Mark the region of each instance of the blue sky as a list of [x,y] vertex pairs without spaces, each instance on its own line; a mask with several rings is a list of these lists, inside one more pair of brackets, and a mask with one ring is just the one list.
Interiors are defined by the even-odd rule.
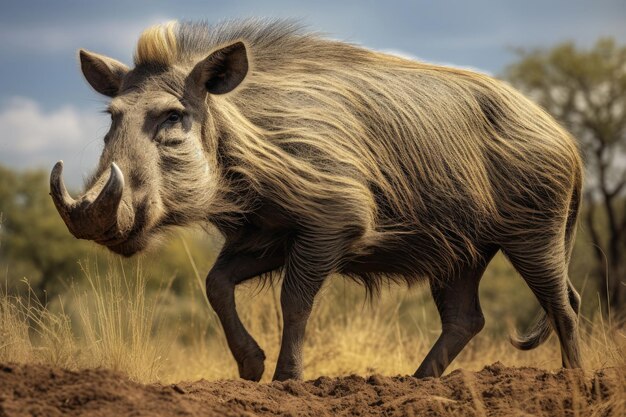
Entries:
[[100,113],[107,101],[90,89],[80,74],[77,57],[77,48],[84,48],[111,56],[130,65],[135,41],[142,30],[148,25],[174,19],[203,19],[213,23],[224,19],[248,17],[282,17],[297,18],[313,30],[327,33],[330,37],[360,44],[373,49],[397,53],[427,61],[472,68],[498,75],[515,57],[510,48],[548,47],[570,39],[581,46],[590,46],[601,36],[611,36],[626,44],[626,0],[555,0],[377,1],[327,0],[303,2],[278,0],[236,1],[77,1],[13,1],[3,0],[0,21],[0,164],[20,169],[35,167],[49,168],[59,159],[65,159],[68,183],[76,187],[95,165],[108,124],[108,117]]

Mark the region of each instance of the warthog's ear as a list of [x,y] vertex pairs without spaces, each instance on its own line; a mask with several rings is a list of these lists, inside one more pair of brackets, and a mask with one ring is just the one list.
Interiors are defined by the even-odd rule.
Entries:
[[110,97],[114,97],[118,94],[123,77],[128,73],[129,69],[123,64],[111,58],[81,49],[79,53],[82,72],[88,82],[97,92]]
[[248,71],[248,62],[245,45],[241,42],[240,41],[215,51],[195,66],[190,75],[191,80],[196,87],[202,88],[212,94],[224,94],[229,92],[236,88],[244,79]]

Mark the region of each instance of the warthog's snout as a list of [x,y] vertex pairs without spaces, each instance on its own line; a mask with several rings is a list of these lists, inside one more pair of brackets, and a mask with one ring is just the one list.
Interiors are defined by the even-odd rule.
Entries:
[[109,179],[100,190],[98,190],[103,181],[98,181],[82,196],[76,200],[71,197],[66,188],[62,178],[63,162],[59,161],[55,164],[50,177],[51,196],[57,209],[71,233],[77,238],[82,239],[94,240],[98,243],[108,246],[116,245],[126,239],[132,228],[134,220],[134,212],[131,204],[127,203],[123,200],[124,188],[124,177],[120,169],[115,163],[111,164]]

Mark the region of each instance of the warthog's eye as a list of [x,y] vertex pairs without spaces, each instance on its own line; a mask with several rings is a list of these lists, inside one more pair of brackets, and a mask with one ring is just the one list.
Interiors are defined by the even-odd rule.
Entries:
[[182,119],[182,114],[178,111],[170,111],[166,119],[166,122],[170,124],[174,124],[180,122]]
[[156,130],[154,139],[157,143],[169,146],[174,146],[183,143],[182,139],[178,136],[177,127],[182,125],[183,120],[185,116],[184,112],[180,110],[174,109],[161,113],[161,121]]

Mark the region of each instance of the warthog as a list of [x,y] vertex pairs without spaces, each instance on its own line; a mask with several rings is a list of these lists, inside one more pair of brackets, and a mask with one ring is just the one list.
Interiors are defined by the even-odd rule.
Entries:
[[504,83],[484,74],[416,62],[306,33],[296,25],[283,21],[243,21],[213,26],[196,23],[170,23],[149,28],[140,36],[132,70],[114,59],[80,50],[82,74],[96,91],[112,98],[108,107],[112,120],[97,170],[87,182],[85,194],[74,201],[63,186],[61,161],[51,171],[51,194],[62,219],[77,238],[93,240],[126,257],[143,250],[169,227],[205,222],[215,225],[226,241],[206,281],[207,297],[220,319],[242,378],[259,381],[264,371],[264,353],[244,327],[235,309],[234,286],[278,269],[282,271],[281,307],[284,321],[282,342],[274,379],[301,378],[304,331],[317,293],[331,272],[358,279],[373,294],[387,279],[411,284],[428,280],[442,323],[441,336],[415,373],[416,377],[439,376],[485,323],[478,299],[478,284],[489,261],[501,249],[534,293],[545,312],[528,335],[512,339],[518,349],[532,349],[547,339],[553,329],[558,335],[565,367],[580,367],[577,320],[579,297],[567,276],[581,194],[582,164],[575,140],[544,111]]

